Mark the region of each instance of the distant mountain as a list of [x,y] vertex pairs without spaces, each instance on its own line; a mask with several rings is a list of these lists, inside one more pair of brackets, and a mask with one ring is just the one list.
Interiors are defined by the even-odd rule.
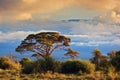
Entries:
[[90,20],[88,19],[70,19],[66,20],[62,20],[62,22],[86,22]]
[[100,19],[96,19],[96,17],[92,19],[73,19],[63,20],[60,21],[64,22],[75,22],[75,23],[79,22],[77,23],[82,22],[95,25],[99,23],[110,25],[113,25],[120,26],[120,25],[119,21],[118,23],[114,22],[110,21],[112,22],[108,21],[105,21]]

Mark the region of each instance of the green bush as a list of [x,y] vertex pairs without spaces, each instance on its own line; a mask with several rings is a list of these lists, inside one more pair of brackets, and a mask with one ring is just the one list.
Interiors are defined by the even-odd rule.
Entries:
[[43,59],[39,59],[39,60],[35,62],[35,66],[36,66],[34,70],[34,72],[38,72],[38,73],[50,71],[55,72],[60,72],[60,66],[61,62],[59,62],[54,59],[50,57]]
[[34,65],[34,61],[33,61],[28,58],[22,58],[22,60],[20,62],[22,66],[22,73],[24,73],[28,74],[33,72],[35,66]]
[[116,51],[115,56],[111,58],[110,63],[111,61],[111,63],[116,69],[116,71],[120,71],[120,51]]
[[94,63],[93,65],[92,63],[88,61],[76,60],[69,60],[71,61],[67,61],[62,64],[62,69],[61,67],[62,73],[79,73],[80,71],[80,74],[85,73],[93,73],[95,69]]
[[21,69],[21,65],[17,62],[12,61],[12,60],[5,56],[4,56],[0,58],[0,68],[3,69],[7,69],[20,71]]
[[116,71],[120,71],[120,56],[116,56],[112,58],[110,62],[111,62],[111,63],[116,69]]
[[31,62],[31,59],[29,58],[22,58],[20,62],[23,66],[26,62]]
[[100,62],[99,65],[96,65],[96,70],[98,71],[102,71],[106,73],[108,72],[109,68],[111,65],[110,61],[104,60]]

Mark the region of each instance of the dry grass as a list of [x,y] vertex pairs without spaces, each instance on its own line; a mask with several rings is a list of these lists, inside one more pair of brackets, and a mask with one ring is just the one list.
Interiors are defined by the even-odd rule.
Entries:
[[4,70],[0,69],[0,80],[120,80],[120,77],[118,73],[113,74],[115,73],[113,73],[111,68],[111,72],[108,72],[110,73],[106,75],[104,74],[100,71],[98,71],[93,74],[86,74],[82,75],[68,74],[54,73],[50,72],[52,71],[45,72],[47,73],[43,73],[39,74],[41,73],[33,74],[21,74],[13,70]]

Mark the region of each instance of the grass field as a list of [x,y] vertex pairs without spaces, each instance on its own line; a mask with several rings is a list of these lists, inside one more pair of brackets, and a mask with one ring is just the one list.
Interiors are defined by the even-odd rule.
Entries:
[[4,70],[0,69],[0,80],[120,80],[120,75],[119,77],[120,74],[116,73],[103,74],[103,73],[99,71],[94,73],[95,74],[83,74],[81,75],[77,74],[79,75],[71,74],[65,74],[57,73],[53,73],[49,71],[45,73],[30,74],[22,74],[19,72],[12,70]]

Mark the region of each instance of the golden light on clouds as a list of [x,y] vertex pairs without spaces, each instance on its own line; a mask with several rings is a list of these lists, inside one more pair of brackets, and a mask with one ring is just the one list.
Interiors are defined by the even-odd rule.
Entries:
[[112,19],[114,19],[115,22],[120,23],[120,14],[116,13],[118,12],[112,11],[111,15]]
[[32,19],[32,18],[31,14],[27,13],[23,13],[17,16],[15,16],[15,19],[18,20],[28,20]]
[[[34,15],[42,15],[41,17],[39,16],[39,18],[44,18],[44,16],[48,18],[48,14],[50,18],[50,15],[54,15],[56,11],[68,8],[69,6],[69,8],[73,7],[77,7],[79,8],[81,7],[92,11],[105,12],[110,10],[111,11],[119,11],[120,9],[119,4],[120,6],[120,1],[118,0],[0,0],[0,16],[2,16],[1,19],[11,19],[12,17],[12,20],[27,20],[32,19]],[[119,15],[117,15],[116,18],[119,18]]]
[[23,2],[25,2],[27,4],[32,4],[38,1],[36,0],[23,0]]
[[0,14],[0,23],[2,19],[1,15]]

